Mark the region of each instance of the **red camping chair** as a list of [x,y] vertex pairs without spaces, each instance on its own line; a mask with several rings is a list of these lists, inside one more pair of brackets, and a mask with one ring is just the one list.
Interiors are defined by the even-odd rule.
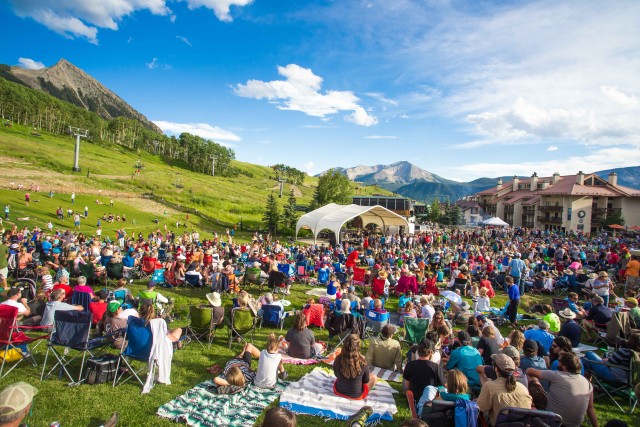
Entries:
[[165,271],[164,276],[166,283],[171,286],[176,287],[182,284],[183,282],[184,281],[179,281],[176,277],[174,271]]
[[384,295],[384,290],[386,279],[377,278],[373,280],[372,293],[372,297],[374,298],[378,298]]
[[365,280],[366,272],[366,268],[354,267],[353,270],[353,284],[356,285],[363,286],[367,286]]
[[155,271],[157,262],[157,258],[149,257],[144,257],[142,261],[142,265],[141,269],[143,273],[147,276],[149,276],[153,275],[154,271]]
[[[2,364],[0,368],[0,379],[7,375],[26,358],[36,367],[37,363],[31,351],[44,340],[49,338],[49,333],[35,337],[28,337],[23,331],[41,331],[50,327],[45,326],[35,326],[31,327],[21,326],[17,325],[18,309],[7,305],[0,305],[0,346],[2,349]],[[19,353],[19,357],[14,365],[3,375],[2,373],[9,354],[15,352]],[[30,350],[29,345],[33,343],[36,343]]]

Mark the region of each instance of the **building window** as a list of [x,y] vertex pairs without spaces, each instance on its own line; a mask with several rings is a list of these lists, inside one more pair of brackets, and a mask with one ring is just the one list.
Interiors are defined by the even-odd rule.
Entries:
[[570,222],[572,215],[572,208],[568,208],[567,211],[567,220],[569,220]]

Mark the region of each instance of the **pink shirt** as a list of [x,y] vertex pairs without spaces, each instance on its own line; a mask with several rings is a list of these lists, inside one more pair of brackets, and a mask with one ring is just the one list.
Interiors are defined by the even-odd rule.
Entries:
[[73,289],[74,292],[83,292],[91,294],[93,294],[93,291],[91,287],[84,285],[77,285],[79,286],[75,286]]

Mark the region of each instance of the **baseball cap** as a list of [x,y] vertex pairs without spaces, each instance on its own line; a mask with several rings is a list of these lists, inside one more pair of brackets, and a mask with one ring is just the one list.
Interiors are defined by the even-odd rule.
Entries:
[[147,287],[150,288],[155,287],[157,284],[157,282],[153,280],[152,280],[148,282]]
[[502,353],[494,354],[491,357],[495,365],[502,371],[515,371],[515,364],[512,358],[507,355]]
[[518,350],[515,347],[511,346],[505,346],[500,352],[501,354],[505,354],[513,359],[518,359],[520,358],[520,354]]
[[486,321],[486,317],[484,315],[480,314],[481,315],[477,315],[476,318],[477,321],[485,322]]
[[625,300],[628,303],[633,305],[637,307],[638,305],[638,300],[636,298],[630,297]]
[[33,398],[38,392],[36,388],[25,382],[17,382],[17,383],[10,385],[0,392],[0,416],[7,416],[15,414],[23,410],[32,402]]
[[538,323],[539,328],[543,330],[548,330],[550,328],[550,324],[546,321],[543,320]]
[[119,301],[115,300],[110,302],[109,302],[107,306],[107,310],[112,313],[115,313],[121,305],[121,304]]
[[532,340],[525,340],[523,346],[523,351],[527,354],[537,354],[538,350],[538,346],[536,341]]

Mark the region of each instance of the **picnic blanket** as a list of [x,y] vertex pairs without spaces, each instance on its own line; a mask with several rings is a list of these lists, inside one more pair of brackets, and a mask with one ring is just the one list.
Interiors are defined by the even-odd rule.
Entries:
[[213,381],[209,380],[197,385],[171,401],[161,406],[157,412],[158,416],[177,422],[182,422],[189,426],[204,427],[214,427],[225,426],[234,427],[253,426],[256,420],[266,407],[279,397],[287,384],[278,383],[274,389],[262,389],[252,385],[237,394],[217,394],[217,388]]
[[333,393],[333,384],[336,378],[325,369],[317,368],[302,377],[298,382],[292,383],[282,392],[279,405],[299,414],[306,414],[331,419],[346,420],[365,405],[371,406],[374,411],[366,423],[377,422],[384,420],[393,420],[393,414],[397,413],[397,409],[393,395],[395,391],[386,382],[380,382],[372,389],[364,400],[355,401],[340,397]]
[[291,357],[286,354],[287,353],[279,349],[279,351],[282,355],[282,362],[284,363],[298,365],[307,365],[316,364],[320,362],[316,359],[303,359]]
[[[376,375],[379,378],[387,381],[396,382],[402,382],[403,380],[402,374],[398,372],[377,367],[373,366],[369,366],[369,372]],[[333,365],[335,358],[341,353],[341,348],[338,348],[321,361],[329,365]]]
[[336,298],[335,294],[333,295],[328,295],[326,291],[326,288],[322,287],[323,288],[314,288],[307,291],[304,293],[307,295],[319,297],[325,297],[332,300]]

